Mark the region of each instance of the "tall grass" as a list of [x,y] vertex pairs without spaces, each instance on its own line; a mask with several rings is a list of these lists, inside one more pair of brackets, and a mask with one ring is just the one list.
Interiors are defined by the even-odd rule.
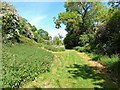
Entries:
[[111,57],[107,56],[104,56],[100,58],[100,62],[104,65],[105,65],[107,69],[111,71],[111,73],[113,73],[116,77],[117,78],[120,80],[120,76],[119,78],[120,74],[120,68],[119,70],[120,66],[120,57],[117,55],[112,55]]
[[106,55],[104,57],[103,55],[100,59],[100,62],[104,65],[108,67],[109,67],[113,64],[119,61],[119,59],[120,59],[118,55],[111,55],[110,57]]
[[120,76],[119,78],[120,74],[120,68],[119,70],[120,66],[120,56],[118,55],[110,55],[112,56],[104,55],[104,56],[93,53],[87,53],[87,55],[91,57],[92,60],[98,61],[102,64],[109,70],[112,72],[110,73],[113,73],[116,77],[117,78],[120,80]]

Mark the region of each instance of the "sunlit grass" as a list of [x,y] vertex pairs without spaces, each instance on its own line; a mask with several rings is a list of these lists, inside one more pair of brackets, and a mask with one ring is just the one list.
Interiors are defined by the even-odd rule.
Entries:
[[[30,82],[23,86],[24,87],[31,88],[29,87],[33,87],[50,88],[107,88],[114,87],[114,84],[110,82],[105,80],[102,75],[98,74],[100,73],[95,73],[93,68],[89,66],[87,61],[82,59],[78,53],[77,55],[77,52],[73,50],[67,50],[64,52],[54,53],[55,56],[54,61],[51,66],[50,72],[48,72],[46,73],[41,75],[40,77],[36,78],[36,80],[32,82]],[[112,86],[109,86],[110,85]]]

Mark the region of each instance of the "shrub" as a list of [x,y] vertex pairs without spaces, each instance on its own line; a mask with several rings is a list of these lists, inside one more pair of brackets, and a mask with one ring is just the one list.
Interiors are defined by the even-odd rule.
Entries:
[[120,59],[119,61],[112,63],[110,67],[107,68],[113,72],[113,73],[117,78],[117,80],[118,78],[120,82],[120,76],[119,78],[120,74],[120,68],[119,70],[120,66]]
[[94,53],[87,53],[88,57],[89,55],[91,59],[95,61],[101,60],[100,59],[101,57],[102,56]]
[[17,45],[9,47],[4,45],[3,48],[2,65],[2,74],[3,88],[13,88],[17,87],[17,88],[21,87],[21,85],[28,81],[31,81],[35,79],[35,77],[36,77],[42,73],[49,71],[50,64],[53,60],[53,54],[42,49],[37,47],[23,44],[17,44]]
[[119,78],[120,74],[120,68],[119,70],[120,66],[120,59],[119,55],[112,55],[111,57],[107,56],[104,56],[100,58],[100,62],[106,66],[108,70],[110,70],[116,77],[116,78],[120,80],[120,76]]
[[84,47],[76,46],[74,49],[80,52],[84,52],[85,50],[85,48]]
[[113,63],[118,62],[120,58],[119,59],[118,55],[113,55],[110,57],[106,55],[104,57],[103,55],[100,59],[100,62],[108,67],[110,67]]

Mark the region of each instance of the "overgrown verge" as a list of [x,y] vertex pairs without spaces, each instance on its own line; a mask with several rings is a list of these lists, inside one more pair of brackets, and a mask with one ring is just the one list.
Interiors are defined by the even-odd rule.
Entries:
[[3,88],[13,88],[17,87],[17,88],[21,87],[21,85],[28,81],[31,81],[35,79],[35,77],[36,77],[42,73],[49,71],[50,64],[53,60],[53,54],[44,50],[40,48],[35,46],[31,46],[26,44],[16,44],[18,45],[11,46],[7,46],[3,45],[3,49],[2,64],[2,71],[3,69],[2,74]]
[[120,68],[119,70],[120,66],[120,55],[119,54],[107,55],[97,54],[93,52],[87,52],[85,48],[81,47],[77,46],[79,47],[75,47],[74,49],[79,52],[84,52],[94,61],[96,61],[100,63],[105,66],[108,73],[111,74],[113,74],[111,75],[115,77],[113,78],[117,78],[115,79],[118,84],[120,83],[120,76],[119,78],[120,74]]
[[86,54],[92,58],[92,60],[95,60],[101,63],[105,66],[106,66],[106,68],[110,69],[114,74],[118,75],[119,74],[120,76],[120,70],[118,68],[120,65],[119,66],[120,62],[120,56],[118,55],[110,55],[112,56],[104,55],[104,56],[92,53],[88,53]]
[[54,52],[65,51],[65,49],[62,45],[62,47],[59,46],[47,45],[43,47],[46,49]]
[[120,68],[119,70],[120,66],[120,56],[118,55],[113,55],[109,56],[105,55],[101,57],[99,61],[104,65],[106,66],[107,70],[109,70],[108,74],[109,73],[113,73],[111,74],[114,75],[116,77],[117,81],[117,83],[120,83],[120,76],[119,78],[120,74]]

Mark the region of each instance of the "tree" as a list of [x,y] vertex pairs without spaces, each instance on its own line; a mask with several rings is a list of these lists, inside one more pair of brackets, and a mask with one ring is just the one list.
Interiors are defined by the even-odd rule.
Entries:
[[108,15],[110,16],[107,16],[106,23],[103,23],[99,24],[97,31],[96,29],[95,39],[94,46],[96,49],[94,50],[98,53],[107,54],[111,55],[110,54],[116,53],[120,53],[119,50],[120,52],[119,44],[120,46],[119,40],[120,42],[120,36],[119,38],[120,34],[120,29],[119,29],[120,27],[119,22],[120,24],[119,20],[120,22],[120,13],[118,9],[111,7],[108,9]]
[[39,29],[37,32],[39,36],[46,40],[49,40],[49,37],[48,34],[49,36],[48,32],[42,29]]
[[[65,26],[66,24],[66,29],[65,29],[68,33],[64,41],[65,47],[67,48],[71,48],[76,46],[79,45],[79,39],[80,35],[81,35],[85,32],[93,32],[93,29],[96,24],[96,23],[100,22],[104,22],[105,18],[107,15],[107,9],[103,6],[101,2],[66,2],[65,4],[66,12],[65,12],[58,14],[58,19],[54,18],[54,21],[56,25],[56,28],[60,28],[61,27],[60,25],[62,22]],[[72,43],[73,44],[69,44],[73,46],[69,46],[68,43]],[[71,40],[71,41],[68,40],[72,39]],[[76,40],[73,40],[74,39]]]
[[120,0],[113,0],[113,2],[108,2],[109,5],[114,8],[120,8]]
[[56,45],[60,45],[61,42],[58,36],[54,36],[53,39],[53,44]]
[[37,31],[37,29],[34,25],[32,26],[31,24],[31,28],[33,32]]
[[3,41],[7,42],[5,41],[9,40],[13,40],[11,41],[14,42],[14,40],[18,40],[19,30],[20,26],[19,23],[20,25],[19,16],[18,15],[12,12],[10,12],[6,14],[2,17],[2,31]]

